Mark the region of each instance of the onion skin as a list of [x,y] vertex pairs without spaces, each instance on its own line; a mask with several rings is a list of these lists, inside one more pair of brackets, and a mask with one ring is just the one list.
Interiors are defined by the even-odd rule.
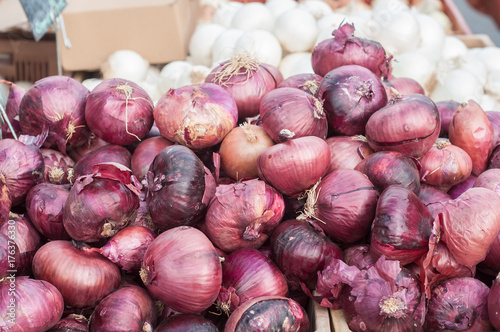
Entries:
[[[205,169],[203,163],[192,150],[184,146],[178,145],[173,145],[165,148],[156,156],[150,167],[147,177],[147,184],[148,192],[147,197],[148,207],[154,224],[161,231],[183,225],[193,225],[200,221],[206,211],[209,202],[215,191],[208,193],[209,189],[206,185],[205,180]],[[175,204],[170,201],[175,198]]]
[[488,312],[490,321],[492,325],[496,330],[500,330],[500,280],[498,275],[497,278],[494,280],[489,293],[487,301],[488,305]]
[[25,276],[16,276],[14,279],[6,278],[0,281],[0,331],[23,332],[28,332],[45,331],[51,328],[59,321],[62,316],[64,308],[63,297],[56,287],[48,282],[41,280],[35,280]]
[[265,130],[261,126],[245,123],[235,128],[223,139],[219,149],[221,168],[224,172],[232,178],[238,180],[248,178],[258,178],[257,163],[258,156],[267,148],[274,145],[273,141]]
[[[407,77],[391,77],[391,78],[384,80],[383,83],[387,91],[388,99],[391,99],[399,94],[400,95],[416,94],[420,94],[425,95],[424,88],[415,80],[411,78]],[[394,96],[393,88],[397,94]]]
[[300,73],[288,77],[279,84],[277,88],[290,87],[297,88],[313,95],[315,95],[323,78],[322,76],[316,74],[310,73]]
[[377,204],[378,194],[377,190],[367,177],[358,170],[341,169],[332,172],[325,176],[321,181],[315,191],[310,193],[311,199],[317,201],[309,207],[306,202],[306,211],[310,208],[312,212],[311,215],[304,213],[312,221],[317,221],[317,225],[322,228],[329,237],[337,243],[353,243],[362,239],[369,234],[372,222],[375,216],[375,212]]
[[420,174],[422,183],[426,183],[446,192],[452,187],[466,180],[471,175],[472,169],[472,159],[464,150],[459,147],[452,144],[446,140],[438,140],[422,157],[419,161],[421,166]]
[[144,138],[149,132],[154,122],[153,115],[153,103],[150,97],[144,89],[132,81],[121,78],[111,78],[105,80],[97,85],[89,94],[85,108],[85,119],[91,131],[104,140],[110,143],[120,145],[126,145],[131,144]]
[[198,313],[208,308],[216,300],[222,281],[222,269],[218,254],[210,240],[200,231],[190,226],[180,226],[168,230],[160,234],[149,246],[142,261],[141,278],[146,286],[153,296],[163,302],[171,309],[184,313]]
[[309,319],[306,311],[301,307],[299,303],[290,298],[274,296],[265,296],[256,298],[246,302],[235,310],[230,316],[224,328],[224,332],[233,332],[256,331],[256,329],[264,331],[272,331],[277,330],[285,332],[304,332],[309,331]]
[[419,196],[418,196],[428,209],[432,216],[435,218],[443,206],[445,202],[451,199],[450,195],[443,191],[436,188],[436,187],[423,183],[420,187],[420,192]]
[[448,138],[449,128],[451,122],[456,111],[461,104],[453,100],[446,100],[444,101],[440,101],[436,102],[436,106],[440,114],[441,122],[441,128],[439,137],[444,138]]
[[369,118],[378,110],[387,105],[387,94],[384,86],[380,78],[367,68],[357,65],[344,65],[328,72],[324,77],[319,87],[316,95],[323,103],[324,108],[327,115],[329,129],[335,134],[346,135],[348,136],[365,134],[365,126]]
[[330,154],[331,158],[330,167],[328,173],[338,169],[354,169],[359,163],[370,155],[374,153],[374,151],[368,144],[363,136],[356,135],[354,136],[348,136],[340,135],[338,136],[327,137],[326,141],[330,149]]
[[498,194],[500,197],[500,169],[487,169],[478,176],[472,187],[483,187],[491,190]]
[[157,319],[155,303],[146,290],[138,286],[132,285],[127,285],[120,288],[102,299],[96,307],[91,316],[89,322],[89,332],[106,331],[151,331],[156,324]]
[[70,187],[49,183],[40,183],[33,187],[29,192],[26,198],[26,207],[27,213],[33,225],[41,235],[50,240],[69,240],[70,237],[64,227],[63,222],[63,210],[70,191]]
[[500,113],[496,111],[485,111],[486,114],[492,125],[494,134],[493,137],[494,146],[497,146],[500,141]]
[[18,247],[14,240],[15,236],[11,234],[11,236],[6,235],[0,232],[0,280],[9,275],[9,271],[18,270],[16,265],[19,261],[20,255]]
[[73,314],[70,314],[59,321],[54,327],[46,332],[88,332],[88,322],[85,316]]
[[199,315],[195,314],[184,314],[180,313],[169,317],[163,320],[156,328],[153,332],[219,332],[219,329],[209,320]]
[[100,300],[118,288],[121,278],[120,270],[117,266],[104,257],[97,253],[91,251],[86,247],[79,246],[78,249],[71,241],[56,240],[44,244],[36,253],[33,259],[33,273],[35,278],[48,281],[56,287],[61,293],[64,299],[65,305],[80,308],[95,307]]
[[393,151],[380,151],[372,154],[358,164],[355,169],[364,173],[381,194],[388,186],[397,184],[401,185],[411,190],[416,194],[419,195],[420,191],[420,175],[417,166],[413,160],[407,156],[399,152]]
[[387,150],[400,152],[411,157],[418,158],[422,156],[432,147],[439,135],[441,127],[440,115],[434,102],[429,98],[420,94],[412,94],[394,98],[384,107],[375,112],[368,120],[366,124],[366,137],[369,145],[376,151],[382,151]]
[[473,100],[470,100],[466,103],[462,103],[459,107],[454,115],[449,127],[449,138],[451,143],[461,148],[468,153],[472,160],[472,174],[477,176],[487,169],[488,160],[493,149],[493,143],[494,136],[493,127],[482,107]]
[[313,288],[317,280],[317,272],[322,270],[330,257],[342,259],[342,252],[338,245],[331,240],[319,229],[306,222],[292,219],[281,222],[275,229],[270,239],[272,255],[273,260],[287,278],[290,287],[295,288],[303,282],[307,288]]
[[62,153],[57,150],[49,149],[40,149],[44,160],[44,182],[55,184],[68,184],[72,182],[74,176],[74,172],[73,168],[75,163],[70,157]]
[[275,143],[283,142],[292,138],[296,138],[308,136],[316,136],[325,139],[328,132],[328,121],[321,102],[314,96],[297,88],[285,87],[279,89],[275,89],[267,93],[262,99],[260,105],[259,112],[263,127]]
[[367,243],[366,245],[354,245],[345,249],[343,253],[345,263],[351,266],[355,266],[359,269],[366,269],[370,267],[376,263],[376,262],[370,254],[370,247]]
[[67,147],[75,147],[84,144],[90,134],[90,132],[85,120],[85,108],[89,94],[89,90],[79,82],[71,77],[63,76],[49,76],[38,81],[29,89],[26,92],[19,107],[19,121],[21,128],[23,134],[34,136],[41,134],[44,127],[48,128],[49,132],[47,138],[44,143],[45,148],[57,147],[59,151],[65,154],[67,151]]
[[236,126],[238,118],[238,110],[235,102],[231,95],[223,88],[213,83],[203,83],[180,87],[176,89],[171,89],[158,100],[153,112],[155,122],[162,136],[169,140],[196,150],[210,147],[218,144]]
[[451,331],[492,331],[488,315],[488,296],[490,289],[483,283],[477,279],[469,277],[462,277],[460,278],[451,278],[444,281],[432,290],[431,297],[429,302],[425,325],[425,330],[430,332],[446,330]]
[[222,310],[229,314],[228,308],[232,311],[247,301],[260,296],[287,296],[288,292],[288,287],[286,278],[272,260],[256,249],[240,249],[229,254],[222,263],[223,277],[222,286],[217,299]]
[[92,151],[103,146],[111,144],[107,142],[98,137],[93,133],[91,133],[88,138],[86,142],[84,144],[74,148],[71,148],[68,152],[68,154],[75,163],[79,161],[83,156]]
[[492,168],[500,168],[500,145],[497,145],[492,151],[492,152],[489,159],[487,168],[489,169]]
[[451,199],[455,199],[465,192],[467,189],[472,188],[474,184],[477,179],[477,176],[471,174],[467,179],[457,185],[456,185],[449,189],[447,193],[450,195]]
[[74,179],[75,179],[83,175],[93,174],[92,168],[94,165],[105,162],[113,162],[121,164],[129,168],[131,167],[131,159],[132,155],[125,147],[118,145],[113,144],[109,144],[98,148],[88,153],[84,156],[75,164],[74,169]]
[[298,196],[318,182],[328,171],[330,160],[330,154],[328,144],[321,138],[314,136],[307,136],[298,138],[271,146],[262,152],[257,161],[259,177],[268,183],[286,196]]
[[205,216],[205,220],[202,229],[215,246],[228,253],[244,248],[253,248],[258,249],[269,237],[284,215],[285,203],[280,193],[260,179],[251,179],[231,184],[218,186],[214,197],[210,203]]
[[440,223],[442,231],[441,238],[445,243],[457,262],[466,266],[472,266],[476,265],[485,259],[488,249],[494,240],[500,230],[500,196],[489,189],[478,187],[469,189],[457,198],[446,203],[441,211],[438,215],[436,222]]
[[390,260],[399,260],[402,266],[410,263],[418,259],[428,251],[429,238],[432,231],[432,224],[434,219],[427,208],[414,192],[400,185],[392,185],[382,192],[377,203],[376,214],[372,224],[371,243],[370,250],[372,255],[377,258],[383,255]]
[[157,154],[167,146],[173,145],[173,143],[161,136],[157,136],[148,138],[139,143],[132,154],[130,162],[130,167],[132,172],[139,181],[143,181],[147,175],[150,166]]

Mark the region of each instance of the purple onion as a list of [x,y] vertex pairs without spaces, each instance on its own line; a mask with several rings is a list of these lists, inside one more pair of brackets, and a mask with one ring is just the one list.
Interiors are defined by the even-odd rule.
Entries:
[[489,275],[496,276],[500,271],[500,232],[492,243],[484,260],[478,265],[478,269],[485,273]]
[[492,169],[488,169],[483,172],[479,174],[476,180],[473,185],[473,187],[483,187],[491,190],[498,194],[500,197],[500,169],[496,169],[494,168]]
[[488,165],[487,167],[488,169],[493,168],[500,168],[500,145],[498,145],[494,147],[488,161]]
[[343,253],[344,257],[344,262],[349,265],[355,266],[359,269],[366,269],[374,265],[376,261],[370,253],[370,246],[367,244],[362,244],[360,245],[354,245],[345,249]]
[[391,78],[383,80],[383,83],[386,89],[387,94],[389,100],[400,95],[416,94],[420,94],[424,95],[425,93],[424,89],[420,83],[414,79],[407,77],[391,77]]
[[300,73],[288,77],[281,82],[278,86],[278,88],[289,87],[297,88],[313,95],[315,95],[323,78],[322,76],[312,73]]
[[90,152],[82,157],[74,166],[74,177],[75,179],[83,175],[87,175],[92,173],[92,167],[97,164],[105,162],[113,162],[121,164],[127,167],[127,168],[131,168],[131,161],[132,155],[125,147],[118,145],[113,144],[109,144],[98,148]]
[[439,101],[435,103],[440,114],[441,122],[441,128],[440,132],[439,137],[446,138],[448,137],[449,126],[456,111],[460,105],[457,101],[451,100],[447,100],[443,101]]
[[490,321],[493,326],[496,330],[500,330],[500,273],[494,280],[488,295],[488,312]]
[[132,172],[136,177],[139,181],[143,181],[147,175],[150,166],[157,154],[164,148],[173,144],[165,138],[161,136],[156,136],[144,140],[138,144],[133,153],[131,158],[130,165]]
[[139,207],[137,211],[137,215],[136,219],[130,222],[129,226],[140,226],[144,227],[148,229],[154,233],[157,234],[158,231],[152,220],[147,204],[147,201],[141,199],[140,202]]
[[82,315],[73,314],[69,314],[69,315],[61,319],[54,327],[46,332],[88,332],[88,321],[86,317]]
[[153,332],[219,332],[219,329],[209,320],[197,314],[183,314],[181,313],[168,317],[161,322],[156,328]]
[[471,174],[466,180],[454,186],[447,192],[451,199],[455,199],[465,192],[467,189],[472,188],[474,184],[477,179],[477,176]]
[[420,191],[419,198],[429,210],[432,216],[435,218],[443,206],[448,200],[452,199],[449,194],[430,185],[422,183],[420,187]]
[[500,144],[500,113],[496,111],[487,111],[485,112],[493,127],[493,138],[494,146],[498,145],[499,142]]
[[44,182],[55,184],[67,184],[72,183],[74,176],[74,168],[75,162],[68,156],[64,154],[57,150],[51,149],[41,149],[41,151],[44,161],[45,166],[44,171]]
[[4,277],[9,275],[10,271],[16,271],[20,258],[20,253],[17,245],[15,241],[14,242],[15,237],[12,233],[10,237],[0,232],[0,281]]

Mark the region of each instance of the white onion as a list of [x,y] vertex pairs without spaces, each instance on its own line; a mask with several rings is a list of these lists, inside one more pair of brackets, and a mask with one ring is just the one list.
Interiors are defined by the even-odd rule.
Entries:
[[277,17],[284,12],[288,10],[296,8],[298,6],[298,2],[295,0],[267,0],[265,4],[269,9],[275,18]]
[[453,60],[464,55],[469,51],[465,43],[455,36],[447,35],[445,38],[441,56],[442,60]]
[[312,50],[315,44],[318,33],[318,29],[316,25],[316,21],[312,14],[304,10],[297,8],[295,9],[289,10],[281,14],[276,20],[273,32],[280,42],[283,48],[287,52],[304,52]]
[[279,41],[271,32],[264,30],[255,30],[249,31],[243,33],[236,43],[236,52],[246,51],[252,55],[252,57],[261,62],[269,64],[277,67],[282,59],[283,51]]
[[164,94],[160,86],[161,78],[160,71],[157,67],[153,66],[149,66],[145,79],[137,83],[147,92],[151,99],[155,102]]
[[211,69],[209,67],[201,65],[193,65],[190,69],[183,72],[179,78],[178,84],[179,86],[180,87],[193,84],[198,84],[203,83],[210,72]]
[[83,85],[90,91],[91,91],[99,84],[104,80],[100,78],[89,78],[82,81],[82,85]]
[[499,97],[496,96],[488,93],[485,93],[481,99],[479,103],[481,107],[483,110],[488,111],[493,111],[500,112],[500,102]]
[[480,59],[473,55],[468,52],[461,56],[456,59],[457,68],[463,69],[468,71],[475,75],[482,85],[485,85],[488,80],[488,70],[486,66]]
[[364,16],[352,15],[347,16],[342,14],[337,13],[333,13],[322,18],[317,21],[318,33],[315,45],[324,39],[331,38],[333,31],[339,27],[341,23],[346,23],[353,24],[355,29],[354,36],[361,38],[368,38],[364,32],[364,27],[367,20]]
[[234,15],[243,5],[243,2],[233,1],[227,1],[217,8],[215,12],[212,17],[212,23],[221,25],[227,28],[231,27],[231,23]]
[[332,9],[325,1],[321,0],[305,0],[301,2],[300,2],[298,6],[298,8],[306,11],[310,13],[317,20],[323,17],[332,13],[334,13]]
[[198,24],[193,33],[190,40],[189,45],[189,52],[191,60],[193,64],[198,65],[211,66],[212,62],[212,48],[214,43],[217,38],[222,32],[227,29],[223,26],[218,24],[210,23],[204,23],[202,24]]
[[426,93],[430,92],[433,85],[436,66],[432,61],[422,54],[415,52],[408,52],[397,55],[392,63],[393,68],[392,73],[395,77],[407,77],[416,80],[424,89]]
[[219,35],[214,44],[212,50],[212,66],[230,58],[234,54],[236,47],[236,43],[241,36],[244,32],[238,29],[227,29]]
[[500,69],[500,48],[495,46],[487,46],[489,47],[480,48],[478,52],[477,51],[477,56],[486,66],[489,72],[494,71],[495,71]]
[[498,70],[491,71],[488,76],[486,85],[485,86],[486,91],[491,94],[497,96],[495,97],[500,97],[500,69],[496,69]]
[[470,98],[479,103],[485,93],[483,87],[477,78],[471,73],[462,69],[454,69],[443,77],[440,77],[430,96],[431,99],[435,102],[450,100],[454,100],[460,103],[467,102]]
[[269,8],[263,4],[258,2],[251,2],[245,4],[237,10],[232,19],[231,24],[231,28],[238,29],[245,31],[249,31],[257,29],[272,31],[274,24],[275,19]]
[[111,78],[121,78],[136,82],[142,81],[146,76],[149,66],[149,62],[138,53],[132,50],[117,50],[108,57],[101,67],[102,77],[105,80]]
[[178,61],[173,61],[167,64],[161,69],[160,74],[160,88],[163,94],[170,89],[180,88],[179,81],[184,72],[191,71],[192,63],[182,60],[176,60]]
[[287,78],[293,75],[305,73],[310,73],[314,74],[311,61],[312,53],[310,52],[294,52],[296,53],[291,53],[284,56],[280,63],[278,67],[284,78]]
[[319,31],[328,30],[329,28],[330,32],[330,37],[333,31],[333,30],[337,29],[343,21],[346,23],[353,23],[349,21],[348,21],[347,17],[348,16],[334,12],[324,16],[318,20],[317,21],[317,27]]
[[416,17],[419,23],[420,27],[420,33],[421,41],[419,46],[418,51],[427,56],[431,60],[436,63],[440,60],[446,34],[445,31],[438,21],[432,17],[426,14],[416,14]]

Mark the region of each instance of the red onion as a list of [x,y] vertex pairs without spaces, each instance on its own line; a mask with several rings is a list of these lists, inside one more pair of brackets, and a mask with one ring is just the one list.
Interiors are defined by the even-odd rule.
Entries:
[[263,127],[275,143],[283,142],[293,138],[297,138],[307,136],[316,136],[325,139],[328,132],[328,124],[326,116],[324,112],[322,103],[314,96],[300,89],[290,87],[278,88],[267,93],[261,100],[259,112]]
[[113,236],[117,231],[127,226],[131,221],[135,220],[139,206],[139,193],[132,183],[131,170],[117,163],[103,163],[92,166],[93,174],[81,176],[76,179],[64,206],[63,217],[63,225],[71,238],[80,241],[93,242]]
[[89,137],[85,143],[84,144],[69,150],[68,154],[75,163],[79,161],[83,156],[92,151],[100,147],[111,144],[107,142],[98,137],[93,133],[92,132],[89,136]]
[[418,158],[422,156],[432,147],[439,135],[441,126],[439,113],[436,106],[432,100],[424,95],[418,94],[411,94],[392,99],[387,106],[379,110],[370,117],[366,124],[366,137],[369,145],[376,151],[388,150],[400,152],[411,157]]
[[458,197],[468,189],[473,187],[474,184],[477,178],[477,176],[471,174],[468,178],[459,184],[456,185],[449,189],[447,193],[450,195],[451,199],[455,199]]
[[147,204],[147,201],[141,199],[140,202],[139,207],[137,211],[137,215],[136,219],[130,222],[129,226],[141,226],[146,228],[150,230],[154,233],[156,234],[158,231],[152,220]]
[[317,187],[308,191],[308,196],[303,213],[299,218],[306,218],[317,223],[334,242],[353,243],[362,239],[369,234],[372,222],[375,216],[375,212],[377,204],[378,194],[374,186],[364,174],[356,170],[344,169],[340,169],[330,173],[323,178]]
[[277,226],[272,235],[270,241],[273,260],[287,278],[291,287],[296,288],[303,282],[307,288],[313,288],[317,280],[317,272],[322,270],[330,257],[342,259],[342,250],[318,228],[313,226],[306,222],[291,219],[282,222]]
[[328,172],[331,172],[337,169],[354,169],[361,161],[365,159],[375,151],[367,144],[365,137],[361,136],[362,135],[348,136],[339,135],[341,136],[336,136],[328,137],[326,141],[330,149],[330,154],[331,158],[330,167]]
[[275,144],[269,136],[265,129],[259,126],[251,124],[245,123],[235,128],[225,137],[220,146],[219,152],[220,156],[221,169],[232,178],[238,180],[248,178],[254,178],[258,177],[257,166],[257,160],[259,155],[267,148]]
[[494,146],[498,145],[499,142],[500,144],[500,113],[496,111],[485,111],[486,114],[492,125],[494,134],[493,137]]
[[156,323],[157,319],[155,303],[146,290],[138,286],[132,285],[126,285],[108,295],[99,302],[92,314],[89,321],[89,332],[121,330],[136,331],[152,331]]
[[16,214],[11,212],[7,221],[0,225],[0,233],[6,235],[10,240],[15,242],[19,251],[19,260],[16,260],[16,269],[17,275],[27,275],[31,274],[32,261],[35,254],[42,244],[42,240],[39,234],[25,215],[21,214]]
[[500,197],[500,169],[487,169],[479,175],[473,185],[473,187],[483,187],[491,190],[498,194]]
[[447,191],[452,187],[466,180],[470,175],[472,171],[472,159],[463,149],[450,143],[448,140],[443,139],[437,141],[422,157],[419,161],[421,167],[420,171],[421,177],[421,182],[432,185],[441,190]]
[[414,79],[407,77],[393,77],[384,80],[383,83],[386,89],[389,100],[398,95],[419,94],[425,95],[424,89],[420,83]]
[[477,176],[487,168],[488,161],[493,148],[493,127],[482,107],[473,100],[469,100],[468,103],[462,103],[456,111],[450,124],[449,131],[449,136],[450,142],[466,151],[472,159],[472,174]]
[[131,166],[131,159],[132,155],[125,147],[118,145],[112,144],[108,144],[92,151],[88,153],[84,156],[75,164],[74,169],[74,179],[84,175],[92,174],[92,167],[97,164],[107,162],[113,162],[121,164],[128,168],[132,167]]
[[32,188],[29,192],[26,198],[26,207],[27,213],[33,225],[41,235],[50,240],[69,240],[70,238],[63,225],[63,210],[70,191],[69,186],[65,186],[48,183],[40,183]]
[[330,154],[328,144],[321,138],[314,136],[304,136],[271,146],[262,152],[257,161],[258,173],[260,178],[264,180],[283,194],[289,196],[298,196],[318,182],[328,171],[330,160]]
[[370,267],[376,263],[376,260],[374,260],[370,253],[370,246],[367,244],[360,245],[354,245],[345,249],[343,253],[345,263],[352,266],[356,266],[359,269],[366,269]]
[[223,279],[222,286],[217,299],[218,307],[229,316],[230,312],[247,301],[260,296],[287,296],[288,292],[287,280],[283,274],[273,262],[261,252],[255,249],[240,249],[228,255],[222,263]]
[[70,314],[59,321],[54,327],[46,332],[88,332],[88,322],[86,317],[81,315]]
[[42,181],[44,169],[44,163],[42,154],[39,148],[30,144],[27,145],[19,141],[12,139],[2,139],[0,142],[0,188],[5,186],[13,207],[23,202],[28,192],[33,186]]
[[145,253],[140,274],[142,280],[154,297],[158,299],[174,310],[184,313],[196,313],[205,310],[216,300],[222,281],[222,269],[218,254],[210,240],[199,230],[189,226],[180,226],[168,230],[160,234],[149,246]]
[[425,322],[425,330],[430,332],[447,330],[448,331],[491,331],[492,327],[489,320],[488,311],[488,296],[490,289],[484,283],[477,279],[469,277],[458,277],[447,279],[435,287],[432,291]]
[[141,263],[147,248],[156,237],[156,234],[144,227],[140,226],[129,226],[119,231],[113,236],[109,240],[104,246],[97,250],[91,249],[97,251],[102,255],[110,260],[122,269],[128,272],[138,271],[141,267]]
[[332,32],[333,38],[326,39],[315,46],[312,52],[312,66],[315,73],[321,76],[325,76],[330,71],[341,66],[355,64],[368,68],[379,77],[387,76],[390,70],[390,58],[387,57],[384,49],[381,44],[375,41],[362,38],[354,37],[354,24],[344,23],[337,29]]
[[106,258],[97,253],[90,251],[88,247],[74,242],[59,240],[45,243],[36,253],[33,259],[33,273],[35,278],[48,281],[56,287],[61,293],[64,299],[65,305],[79,308],[94,307],[98,304],[100,300],[118,288],[121,277],[119,268]]
[[150,166],[157,154],[164,148],[173,144],[173,143],[164,138],[165,137],[158,136],[154,137],[148,138],[138,144],[134,151],[132,155],[130,163],[132,172],[136,177],[141,182],[146,176]]
[[278,88],[289,87],[297,88],[313,95],[315,95],[323,78],[322,76],[312,73],[300,73],[288,77],[281,82],[278,86]]
[[441,240],[445,242],[448,248],[458,263],[468,266],[472,266],[476,265],[485,259],[488,249],[494,240],[500,230],[500,196],[494,192],[485,188],[478,187],[469,189],[456,199],[448,201],[438,215],[436,222],[440,223],[442,231],[441,236]]
[[428,209],[434,219],[442,208],[445,202],[452,199],[449,194],[441,190],[440,190],[433,186],[423,183],[420,187],[420,193],[418,196],[419,198],[424,204]]
[[496,330],[500,330],[500,273],[493,282],[487,300],[489,319],[492,325]]
[[220,63],[214,67],[205,79],[205,83],[213,83],[219,85],[230,94],[236,103],[237,107],[238,117],[241,118],[251,117],[259,114],[259,106],[263,97],[269,92],[277,87],[280,82],[276,80],[274,72],[269,69],[270,65],[263,66],[259,61],[246,52],[241,53],[235,53],[231,58]]
[[450,124],[456,111],[461,104],[453,100],[446,100],[444,101],[440,101],[436,102],[436,106],[440,114],[441,124],[441,128],[439,137],[446,138],[448,137],[449,129]]
[[377,205],[375,219],[373,220],[370,251],[373,256],[378,258],[382,255],[391,260],[398,260],[402,266],[410,263],[418,259],[428,251],[429,239],[432,229],[432,224],[434,219],[427,208],[414,192],[400,185],[392,185],[383,191],[380,196]]
[[144,138],[149,132],[153,124],[153,103],[150,97],[142,87],[135,83],[122,78],[111,78],[105,80],[95,87],[90,93],[88,97],[85,109],[85,119],[91,131],[104,140],[110,143],[120,145],[126,145],[131,144]]
[[219,332],[219,329],[209,320],[197,314],[177,314],[167,318],[160,323],[154,331],[155,332]]
[[45,166],[44,171],[44,182],[56,184],[67,184],[73,182],[74,172],[74,168],[75,162],[68,156],[62,153],[57,150],[49,149],[40,149],[43,157]]
[[495,238],[492,243],[484,260],[479,264],[478,268],[483,272],[489,275],[496,276],[500,271],[500,232]]
[[[0,83],[3,83],[9,85],[9,93],[5,107],[5,111],[10,122],[17,136],[19,136],[20,132],[20,126],[18,118],[19,111],[19,107],[22,99],[26,92],[23,88],[11,82],[3,80],[0,80]],[[2,138],[14,138],[14,137],[7,123],[4,123],[1,127]]]
[[230,316],[224,328],[224,332],[247,331],[255,331],[257,327],[260,331],[288,331],[305,332],[309,331],[309,320],[306,310],[297,302],[290,298],[278,296],[266,296],[255,298],[246,302],[235,310]]
[[154,109],[154,120],[160,131],[161,135],[169,140],[194,149],[201,149],[211,147],[220,143],[227,134],[236,126],[238,118],[238,110],[235,101],[230,94],[223,88],[213,83],[201,83],[203,84],[189,85],[175,89],[171,89],[159,99]]
[[14,332],[29,331],[46,331],[55,325],[60,319],[63,313],[64,307],[63,298],[57,288],[48,282],[41,280],[35,280],[25,276],[16,276],[11,278],[10,277],[0,280],[0,318],[0,331],[10,331]]
[[418,195],[420,192],[420,179],[419,170],[415,162],[409,157],[399,152],[393,151],[380,151],[372,154],[358,164],[355,169],[364,173],[380,193],[388,187],[395,184],[401,185],[411,190]]
[[488,165],[487,168],[500,168],[500,145],[497,145],[492,151],[492,152],[488,161]]
[[6,234],[0,233],[0,280],[9,275],[10,271],[17,271],[17,265],[20,259],[20,255],[19,248],[14,240],[16,235],[11,233],[8,237]]
[[368,69],[362,66],[361,65],[344,65],[328,72],[324,77],[318,89],[316,96],[323,102],[323,106],[327,115],[329,128],[336,134],[349,135],[365,135],[365,126],[369,118],[378,110],[387,105],[387,94],[380,78]]
[[165,148],[158,154],[152,163],[148,172],[147,179],[148,192],[147,196],[148,208],[155,226],[161,231],[183,225],[194,225],[202,219],[209,203],[215,193],[215,182],[210,186],[207,179],[211,174],[205,172],[205,166],[192,150],[182,145],[173,145]]
[[19,121],[21,128],[23,134],[35,136],[40,134],[45,126],[49,131],[48,136],[44,143],[44,147],[48,148],[55,147],[62,153],[67,153],[67,147],[75,147],[84,144],[90,133],[85,120],[85,108],[89,91],[86,87],[76,80],[70,77],[64,76],[50,76],[35,82],[31,88],[27,90],[21,102],[19,109]]
[[211,201],[206,213],[202,229],[215,246],[228,253],[243,248],[259,248],[268,238],[274,229],[282,219],[284,214],[284,201],[280,193],[260,179],[251,179],[231,184],[217,186],[215,196]]

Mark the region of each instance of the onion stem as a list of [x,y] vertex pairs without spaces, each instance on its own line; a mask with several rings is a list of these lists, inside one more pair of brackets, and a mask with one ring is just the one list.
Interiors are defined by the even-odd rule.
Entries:
[[[246,79],[242,82],[238,83],[244,83],[253,76],[253,73],[258,69],[260,65],[259,61],[254,58],[247,52],[242,52],[233,55],[229,60],[222,64],[220,69],[215,73],[214,82],[221,86],[226,86],[237,83],[233,81],[229,81],[233,76],[238,75],[246,75]],[[245,69],[244,70],[240,73],[241,69]]]
[[325,222],[315,216],[315,205],[318,199],[321,188],[317,190],[317,188],[321,181],[321,178],[314,186],[309,189],[305,191],[304,195],[301,196],[300,199],[306,197],[307,197],[306,202],[304,205],[304,210],[297,218],[297,220],[302,220],[304,221],[311,218],[321,222],[321,223],[326,224]]
[[380,303],[379,306],[381,310],[381,313],[390,317],[400,318],[404,314],[403,310],[407,310],[407,306],[406,305],[402,300],[392,296],[388,296],[390,297],[383,298]]

